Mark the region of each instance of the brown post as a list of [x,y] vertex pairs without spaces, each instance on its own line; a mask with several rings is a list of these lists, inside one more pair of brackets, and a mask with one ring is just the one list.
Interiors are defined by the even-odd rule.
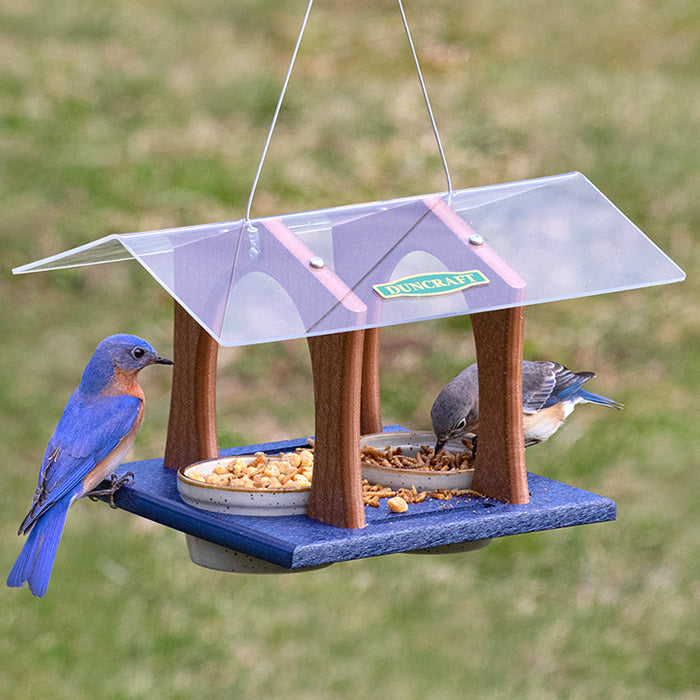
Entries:
[[478,367],[479,395],[479,413],[478,444],[472,488],[485,496],[511,503],[523,504],[529,502],[529,495],[525,462],[522,410],[522,361],[524,334],[524,307],[519,306],[506,309],[472,314],[471,318],[475,341]]
[[203,460],[219,457],[216,423],[216,369],[218,344],[176,301],[174,309],[174,364],[170,412],[164,462],[167,467],[176,468]]
[[308,338],[313,376],[315,411],[315,443],[314,472],[307,512],[309,517],[343,528],[361,528],[365,526],[365,515],[362,493],[360,457],[360,417],[364,337],[364,331],[360,330],[312,337]]
[[379,386],[379,328],[371,328],[364,331],[364,348],[362,374],[361,419],[360,430],[363,435],[381,432],[383,427],[382,421]]

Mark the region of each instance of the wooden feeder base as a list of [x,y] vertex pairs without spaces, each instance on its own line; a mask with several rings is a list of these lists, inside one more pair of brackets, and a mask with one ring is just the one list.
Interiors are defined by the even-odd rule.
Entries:
[[[390,513],[384,501],[379,508],[364,506],[366,527],[358,530],[333,526],[302,515],[275,517],[258,517],[226,515],[200,510],[185,504],[177,491],[177,471],[164,466],[162,458],[123,464],[117,473],[133,472],[135,479],[116,493],[114,502],[118,507],[224,548],[268,562],[284,569],[301,570],[337,562],[402,552],[412,552],[486,540],[511,535],[613,520],[616,516],[616,505],[612,500],[532,473],[527,475],[531,494],[528,504],[509,504],[481,497],[455,497],[448,501],[430,499],[411,505],[405,514]],[[222,455],[247,454],[257,451],[275,453],[307,444],[305,438],[287,441],[245,446],[221,451]],[[401,430],[401,426],[388,426],[385,430]]]

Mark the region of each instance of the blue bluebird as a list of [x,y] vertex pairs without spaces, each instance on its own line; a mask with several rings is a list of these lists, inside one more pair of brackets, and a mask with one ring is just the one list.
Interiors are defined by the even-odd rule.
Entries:
[[[560,427],[578,403],[591,403],[621,409],[623,405],[611,399],[583,390],[582,385],[596,375],[592,372],[572,372],[560,364],[546,361],[523,361],[523,422],[525,443],[526,447],[545,441]],[[431,409],[431,418],[437,441],[435,449],[436,454],[450,440],[469,433],[478,434],[479,412],[478,377],[477,364],[471,364],[446,385],[438,395]]]
[[[170,360],[160,357],[150,344],[134,335],[118,334],[107,337],[99,344],[84,370],[80,384],[72,394],[50,440],[40,468],[38,483],[29,512],[20,526],[18,534],[30,534],[7,579],[7,586],[19,587],[27,582],[32,593],[39,598],[45,594],[68,510],[73,501],[90,493],[122,463],[142,424],[144,409],[144,394],[137,381],[138,371],[151,364],[173,364]],[[113,486],[121,485],[112,478]]]

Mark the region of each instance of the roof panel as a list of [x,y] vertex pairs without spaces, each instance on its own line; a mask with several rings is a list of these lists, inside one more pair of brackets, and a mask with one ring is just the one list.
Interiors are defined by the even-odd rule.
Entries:
[[235,222],[109,236],[13,270],[20,273],[96,264],[135,258],[222,345],[233,346],[401,323],[584,296],[679,281],[686,275],[580,172],[456,191],[449,197],[443,193]]

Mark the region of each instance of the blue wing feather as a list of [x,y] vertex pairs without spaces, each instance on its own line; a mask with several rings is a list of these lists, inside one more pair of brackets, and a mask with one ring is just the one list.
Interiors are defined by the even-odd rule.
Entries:
[[86,399],[77,389],[69,401],[54,433],[49,442],[41,467],[37,487],[30,511],[20,527],[20,532],[26,532],[36,520],[54,504],[76,488],[90,471],[114,450],[117,445],[130,431],[138,417],[141,401],[138,397],[127,395],[90,397]]
[[596,375],[592,372],[581,372],[575,373],[559,363],[544,361],[523,361],[523,409],[525,413],[533,413],[561,402],[578,395],[584,383]]

